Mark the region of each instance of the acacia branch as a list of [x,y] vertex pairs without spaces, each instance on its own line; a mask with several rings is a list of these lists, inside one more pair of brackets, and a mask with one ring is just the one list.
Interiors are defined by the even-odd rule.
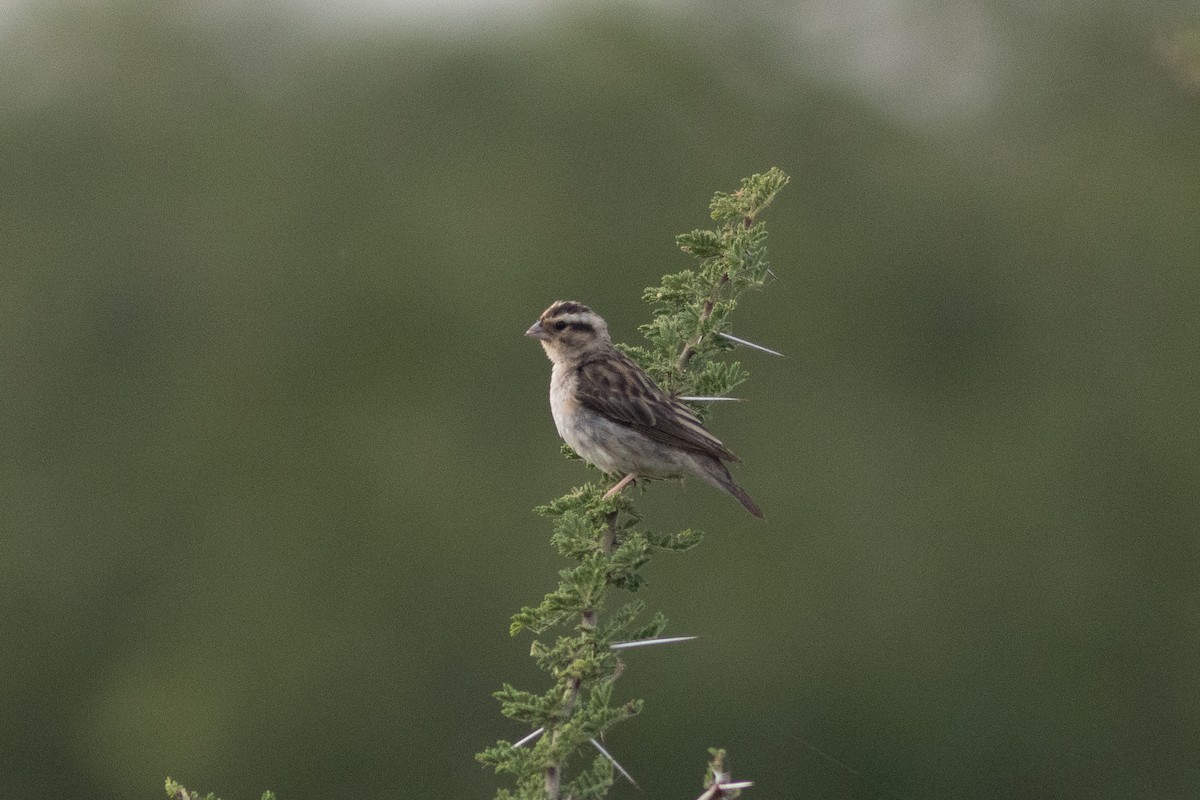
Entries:
[[[667,535],[640,530],[632,499],[622,495],[606,496],[603,485],[588,484],[536,510],[555,520],[552,541],[560,553],[576,561],[575,566],[562,570],[560,586],[535,606],[521,608],[508,628],[513,636],[524,630],[539,636],[556,629],[572,629],[556,639],[534,641],[530,653],[552,677],[553,684],[544,694],[525,691],[506,685],[495,694],[504,715],[534,730],[514,743],[502,740],[477,755],[478,760],[518,779],[518,793],[501,790],[497,796],[519,800],[602,800],[612,785],[612,772],[605,759],[626,777],[627,773],[600,744],[609,728],[641,711],[641,700],[614,703],[611,687],[624,670],[618,647],[686,640],[694,637],[658,638],[667,623],[661,614],[639,621],[645,605],[635,600],[611,610],[604,603],[611,589],[634,591],[643,583],[642,572],[653,551],[684,552],[697,544],[702,534],[690,529]],[[654,350],[636,349],[650,374],[673,378],[681,394],[723,396],[745,376],[736,362],[723,365],[707,363],[714,328],[720,328],[742,289],[761,283],[759,273],[766,265],[757,249],[763,237],[753,220],[767,200],[787,179],[778,169],[747,179],[734,195],[716,194],[712,204],[712,218],[724,222],[720,230],[685,233],[675,239],[685,251],[703,261],[703,269],[664,276],[664,286],[647,289],[644,297],[657,307],[648,334]],[[573,766],[581,750],[594,747],[601,752],[590,768]],[[722,800],[731,800],[739,786],[715,779]]]
[[683,373],[691,359],[695,354],[696,349],[703,339],[703,331],[705,323],[710,319],[720,292],[723,286],[729,282],[729,273],[726,271],[714,287],[708,299],[706,300],[698,320],[698,331],[694,338],[685,345],[676,364],[677,372]]

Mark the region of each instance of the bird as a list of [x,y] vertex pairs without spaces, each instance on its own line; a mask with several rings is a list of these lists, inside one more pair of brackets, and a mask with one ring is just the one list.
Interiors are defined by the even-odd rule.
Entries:
[[741,461],[710,432],[688,406],[659,387],[640,366],[614,346],[604,319],[586,305],[573,301],[555,301],[524,334],[539,341],[552,364],[549,396],[552,415],[559,435],[580,456],[609,476],[624,476],[603,496],[608,500],[638,478],[674,478],[693,475],[733,496],[755,517],[764,518],[763,512],[734,480],[725,463]]

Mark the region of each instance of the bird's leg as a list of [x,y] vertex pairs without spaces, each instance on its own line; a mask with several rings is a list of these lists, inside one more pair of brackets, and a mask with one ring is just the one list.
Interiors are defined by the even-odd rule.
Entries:
[[604,500],[608,500],[615,496],[636,479],[637,475],[636,473],[629,473],[605,493],[603,497]]

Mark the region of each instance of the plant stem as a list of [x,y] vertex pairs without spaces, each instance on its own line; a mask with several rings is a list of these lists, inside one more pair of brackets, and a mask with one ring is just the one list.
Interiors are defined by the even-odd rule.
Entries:
[[[545,786],[548,800],[559,800],[560,795],[561,767],[558,763],[545,768]],[[561,715],[560,722],[570,719],[571,715],[578,700],[581,684],[579,678],[572,678],[569,683],[564,700],[564,707]],[[551,737],[552,745],[556,745],[561,735],[561,731],[557,728],[548,732]],[[595,613],[590,611],[584,613],[584,623],[588,623],[590,614],[590,625],[594,628],[595,620]]]
[[617,540],[616,523],[619,512],[615,510],[606,515],[606,530],[601,541],[602,552],[607,556],[611,556],[617,544]]
[[695,353],[695,349],[703,339],[703,329],[704,325],[712,315],[716,301],[722,288],[729,280],[729,275],[726,271],[714,287],[709,297],[705,303],[698,321],[698,331],[694,338],[685,345],[676,364],[677,373],[683,373],[686,369],[689,362]]

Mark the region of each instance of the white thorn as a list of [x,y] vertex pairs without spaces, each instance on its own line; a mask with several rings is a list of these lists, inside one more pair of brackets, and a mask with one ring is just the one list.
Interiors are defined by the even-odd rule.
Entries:
[[741,398],[713,396],[681,396],[676,399],[691,402],[746,402]]
[[599,742],[596,738],[591,738],[590,741],[599,752],[612,763],[619,773],[627,779],[629,783],[640,791],[641,787],[637,783],[632,777]]
[[739,790],[753,786],[753,781],[738,781],[740,782],[725,783],[717,784],[722,791]]
[[718,333],[719,336],[735,343],[773,355],[783,357],[783,354],[765,347],[740,338],[727,333]]
[[511,746],[515,748],[521,747],[534,740],[544,732],[544,727],[539,727],[531,733]]
[[654,638],[609,644],[611,650],[627,649],[660,644],[676,643],[693,640],[699,638],[696,636],[681,636],[677,637]]

